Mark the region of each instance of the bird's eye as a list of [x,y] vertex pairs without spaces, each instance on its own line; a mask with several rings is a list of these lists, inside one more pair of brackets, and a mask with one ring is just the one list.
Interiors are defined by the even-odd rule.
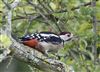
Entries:
[[69,33],[67,36],[70,37]]

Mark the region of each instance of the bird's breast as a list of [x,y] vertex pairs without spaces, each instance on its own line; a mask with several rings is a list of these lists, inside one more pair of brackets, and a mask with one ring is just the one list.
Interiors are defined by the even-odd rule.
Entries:
[[63,46],[62,44],[57,44],[59,45],[50,43],[44,42],[39,42],[39,43],[43,48],[49,52],[56,52],[60,49],[64,47]]

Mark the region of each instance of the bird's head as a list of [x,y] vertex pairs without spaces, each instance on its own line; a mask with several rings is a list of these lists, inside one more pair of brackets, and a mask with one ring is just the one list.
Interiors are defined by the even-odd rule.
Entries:
[[69,32],[61,32],[59,36],[60,36],[61,39],[65,41],[69,41],[73,38],[73,34]]

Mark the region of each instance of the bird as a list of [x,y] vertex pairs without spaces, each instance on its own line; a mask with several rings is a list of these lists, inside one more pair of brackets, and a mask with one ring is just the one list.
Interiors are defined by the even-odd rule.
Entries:
[[53,32],[48,32],[45,31],[36,33],[28,34],[27,34],[20,38],[21,39],[21,43],[23,43],[25,45],[35,49],[40,52],[46,56],[48,56],[49,52],[50,53],[54,54],[58,52],[59,50],[60,49],[64,47],[64,43],[65,44],[73,38],[73,34],[70,32],[62,32],[59,34],[57,34]]

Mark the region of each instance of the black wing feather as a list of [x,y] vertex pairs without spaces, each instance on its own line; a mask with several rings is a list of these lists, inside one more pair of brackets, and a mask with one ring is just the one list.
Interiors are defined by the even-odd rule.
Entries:
[[56,37],[52,36],[50,37],[45,39],[44,41],[48,42],[49,43],[55,44],[59,44],[63,42],[61,38],[60,37]]

